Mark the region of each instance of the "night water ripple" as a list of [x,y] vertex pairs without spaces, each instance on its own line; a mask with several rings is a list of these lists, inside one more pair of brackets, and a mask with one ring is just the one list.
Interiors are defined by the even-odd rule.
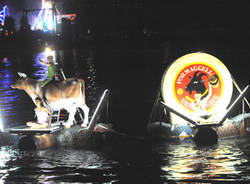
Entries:
[[[211,147],[199,148],[192,144],[186,143],[167,145],[159,150],[161,155],[163,159],[163,165],[160,167],[164,174],[164,178],[167,180],[182,181],[206,181],[213,182],[217,181],[231,182],[235,181],[242,182],[250,181],[250,177],[248,176],[250,172],[250,163],[249,161],[250,157],[244,152],[249,152],[249,149],[242,149],[242,145],[244,145],[250,140],[245,138],[232,138],[230,139],[226,139],[220,140],[218,144]],[[164,150],[172,154],[168,155],[164,155]]]
[[67,147],[53,148],[45,150],[29,151],[30,152],[22,151],[12,147],[1,147],[0,154],[0,183],[18,183],[22,178],[22,183],[96,183],[183,183],[235,183],[246,183],[250,182],[249,172],[250,174],[249,139],[243,138],[233,138],[229,139],[220,140],[218,145],[204,148],[199,148],[191,143],[165,143],[157,146],[153,145],[143,144],[133,146],[123,145],[105,148],[91,149],[72,147]]
[[2,164],[0,168],[1,177],[0,181],[9,182],[18,182],[21,178],[23,182],[48,183],[67,182],[112,182],[113,180],[117,180],[116,173],[114,173],[114,167],[117,163],[106,159],[104,154],[94,151],[79,149],[68,148],[66,149],[52,149],[40,151],[28,152],[19,152],[18,150],[7,148],[2,148],[1,155],[6,155],[1,157],[1,162]]

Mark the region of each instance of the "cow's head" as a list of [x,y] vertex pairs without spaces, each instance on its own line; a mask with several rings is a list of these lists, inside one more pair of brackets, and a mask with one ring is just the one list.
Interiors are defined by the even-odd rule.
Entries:
[[192,91],[196,91],[196,93],[200,93],[203,94],[206,90],[206,88],[204,82],[205,82],[202,78],[202,76],[207,76],[206,74],[201,72],[198,76],[198,73],[201,71],[196,71],[193,76],[194,77],[190,76],[189,75],[190,81],[188,84],[185,88],[185,90],[190,93],[191,95]]
[[19,73],[17,74],[21,77],[11,85],[11,88],[18,89],[24,89],[25,87],[25,82],[27,79],[27,75],[24,73],[17,72]]

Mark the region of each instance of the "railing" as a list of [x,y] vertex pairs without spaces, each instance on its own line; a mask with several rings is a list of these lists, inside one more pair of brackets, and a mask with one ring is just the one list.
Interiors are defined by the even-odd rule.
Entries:
[[[103,108],[102,108],[106,98],[108,98],[108,97],[110,93],[111,92],[107,89],[106,88],[102,95],[99,102],[98,103],[98,104],[89,123],[87,127],[85,128],[88,129],[93,129],[93,128],[95,125],[95,123],[94,123],[96,119],[98,114],[101,113],[101,112]],[[106,101],[107,103],[109,102],[107,101]]]

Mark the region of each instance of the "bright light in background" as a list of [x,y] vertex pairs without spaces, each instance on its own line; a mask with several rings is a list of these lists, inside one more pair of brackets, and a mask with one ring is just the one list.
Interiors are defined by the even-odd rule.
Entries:
[[5,17],[9,15],[8,10],[8,8],[6,4],[1,11],[0,9],[0,24],[2,24],[3,26],[5,19]]
[[51,47],[46,47],[44,51],[44,56],[46,57],[51,56],[55,57],[55,51],[50,48]]
[[52,4],[51,0],[42,0],[42,6],[40,11],[39,11],[38,15],[35,20],[35,22],[32,27],[32,30],[36,30],[51,31],[55,28],[54,27],[55,22],[53,16]]

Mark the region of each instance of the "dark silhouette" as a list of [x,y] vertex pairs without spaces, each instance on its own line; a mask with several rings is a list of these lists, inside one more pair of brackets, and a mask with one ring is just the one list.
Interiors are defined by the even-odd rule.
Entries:
[[3,29],[3,31],[2,31],[5,36],[7,36],[14,35],[14,34],[16,31],[15,24],[15,20],[12,18],[14,17],[8,16],[5,18]]

